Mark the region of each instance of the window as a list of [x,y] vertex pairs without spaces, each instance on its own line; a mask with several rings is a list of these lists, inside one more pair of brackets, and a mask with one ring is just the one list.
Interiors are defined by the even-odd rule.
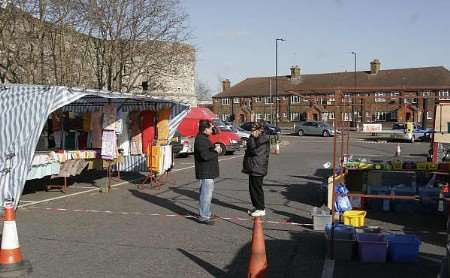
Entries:
[[325,121],[330,120],[334,120],[335,118],[335,113],[333,112],[325,112],[323,113],[322,114],[322,120]]
[[344,112],[342,115],[342,120],[345,121],[352,121],[352,113],[350,112]]
[[439,92],[439,99],[442,100],[450,100],[450,94],[448,90],[442,90],[440,91]]
[[344,94],[344,97],[343,102],[350,103],[352,102],[352,98],[350,94],[346,93],[348,94]]
[[240,99],[238,97],[234,97],[233,99],[233,103],[235,104],[239,104],[240,103]]
[[300,114],[297,112],[292,112],[291,115],[291,121],[298,121],[300,118]]
[[256,120],[257,122],[262,120],[263,118],[262,117],[262,113],[256,113]]
[[427,97],[428,97],[432,96],[432,92],[430,91],[423,91],[422,94],[422,96]]
[[327,105],[331,105],[334,104],[335,100],[335,98],[334,94],[331,94],[327,95]]
[[257,102],[262,102],[262,97],[256,97],[255,100],[255,102],[259,103]]
[[433,119],[433,115],[432,112],[428,111],[426,113],[427,120],[432,120]]
[[272,97],[266,97],[264,98],[265,104],[272,104],[273,102],[273,101]]
[[385,112],[375,112],[375,121],[386,121],[387,117],[387,113]]
[[230,99],[228,98],[223,98],[222,101],[222,105],[230,105]]
[[375,95],[375,102],[384,102],[387,100],[383,97],[385,97],[385,93],[381,92],[376,92]]
[[292,104],[296,104],[300,103],[300,97],[298,96],[291,96],[291,102]]
[[400,95],[400,93],[398,92],[394,92],[396,91],[390,93],[391,98],[392,97],[399,97]]
[[271,121],[271,117],[272,118],[270,113],[266,113],[265,116],[264,120],[267,121]]

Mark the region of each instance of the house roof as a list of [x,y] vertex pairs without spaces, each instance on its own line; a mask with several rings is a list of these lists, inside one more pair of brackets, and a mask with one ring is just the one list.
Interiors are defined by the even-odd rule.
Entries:
[[[429,89],[450,88],[450,72],[445,67],[439,66],[437,67],[429,67],[381,70],[376,74],[371,74],[370,71],[361,71],[356,73],[356,90],[406,90]],[[291,79],[290,76],[278,76],[278,93],[281,95],[289,95],[295,92],[332,92],[336,90],[355,90],[355,72],[338,72],[336,73],[312,74],[304,74],[295,79]],[[266,96],[270,96],[270,82],[272,87],[272,95],[275,91],[275,77],[258,77],[254,78],[248,78],[213,97],[237,97]]]

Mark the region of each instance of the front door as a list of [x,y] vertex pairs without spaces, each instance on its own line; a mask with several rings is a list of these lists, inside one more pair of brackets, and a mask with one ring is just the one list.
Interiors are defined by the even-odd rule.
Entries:
[[406,114],[406,122],[407,122],[411,121],[411,114],[412,113],[408,112]]

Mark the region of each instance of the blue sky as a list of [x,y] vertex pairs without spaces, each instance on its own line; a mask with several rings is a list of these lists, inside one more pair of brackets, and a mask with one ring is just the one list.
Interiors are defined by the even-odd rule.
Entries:
[[299,65],[304,73],[320,73],[342,71],[353,71],[354,63],[352,51],[357,51],[357,70],[368,70],[371,59],[378,58],[381,62],[382,69],[443,65],[450,69],[450,0],[444,0],[277,0],[181,0],[189,16],[189,22],[193,37],[190,42],[197,48],[197,74],[199,79],[204,82],[216,93],[220,87],[220,79],[227,78],[231,80],[232,85],[248,77],[275,75],[275,38],[280,37],[286,38],[286,42],[279,43],[279,75],[288,74],[290,66]]

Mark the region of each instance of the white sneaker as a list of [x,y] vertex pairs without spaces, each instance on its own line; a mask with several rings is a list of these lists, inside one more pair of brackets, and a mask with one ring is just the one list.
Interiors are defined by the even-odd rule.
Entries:
[[265,216],[265,210],[256,210],[250,214],[252,217],[258,217]]
[[253,209],[250,209],[247,211],[248,215],[252,215],[251,214],[256,211],[256,208],[251,208]]

